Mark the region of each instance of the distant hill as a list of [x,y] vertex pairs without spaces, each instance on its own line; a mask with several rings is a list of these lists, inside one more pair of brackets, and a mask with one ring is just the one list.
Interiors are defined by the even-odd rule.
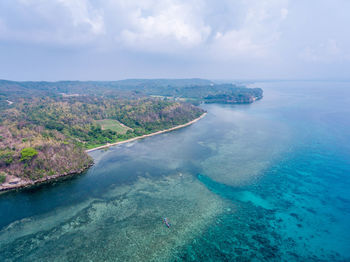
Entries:
[[0,108],[7,105],[6,100],[15,100],[19,98],[35,96],[48,96],[52,97],[64,95],[88,95],[123,98],[138,98],[148,96],[159,96],[159,98],[174,99],[182,99],[191,102],[237,103],[250,103],[258,99],[262,98],[263,93],[261,89],[257,88],[251,89],[240,85],[228,83],[229,84],[216,84],[212,81],[203,79],[194,78],[192,79],[129,79],[117,81],[83,81],[33,82],[29,81],[25,82],[20,82],[4,80],[0,80]]
[[119,86],[139,87],[144,86],[164,87],[169,86],[175,87],[196,86],[200,86],[213,84],[213,82],[209,80],[197,78],[193,78],[189,79],[129,79],[117,81],[115,83]]

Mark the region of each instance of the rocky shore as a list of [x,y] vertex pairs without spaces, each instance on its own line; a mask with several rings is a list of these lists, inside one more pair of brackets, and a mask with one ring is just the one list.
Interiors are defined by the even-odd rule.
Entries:
[[66,173],[49,176],[46,176],[40,179],[35,180],[23,179],[14,176],[10,176],[8,177],[6,182],[0,185],[0,192],[4,192],[8,191],[21,189],[30,187],[48,182],[51,182],[59,179],[65,177],[80,174],[87,170],[88,169],[94,164],[92,163],[87,166],[78,170],[75,170],[71,172],[66,172]]

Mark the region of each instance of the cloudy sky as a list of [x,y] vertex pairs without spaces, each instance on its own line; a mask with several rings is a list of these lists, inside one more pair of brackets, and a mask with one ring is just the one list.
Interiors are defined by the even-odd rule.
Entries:
[[299,78],[335,78],[350,79],[350,0],[157,0],[0,0],[0,78],[16,80],[60,80],[64,79],[95,80],[114,80],[128,78],[174,78],[197,77],[214,79]]

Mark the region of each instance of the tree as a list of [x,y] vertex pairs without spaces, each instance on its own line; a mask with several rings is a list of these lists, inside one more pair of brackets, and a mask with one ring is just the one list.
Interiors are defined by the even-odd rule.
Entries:
[[21,161],[28,161],[30,160],[38,154],[38,152],[33,148],[30,147],[22,149],[21,154]]
[[12,151],[6,150],[4,151],[0,150],[0,166],[5,165],[10,165],[13,161],[13,157],[14,153]]

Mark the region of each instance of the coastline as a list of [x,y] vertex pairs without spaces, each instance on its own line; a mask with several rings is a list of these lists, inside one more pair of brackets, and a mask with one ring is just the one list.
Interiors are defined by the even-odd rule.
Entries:
[[206,116],[207,113],[205,112],[199,117],[187,123],[181,125],[175,126],[175,127],[159,131],[149,134],[136,137],[126,140],[113,143],[109,143],[105,145],[100,146],[90,149],[84,151],[87,153],[97,150],[110,147],[112,146],[116,146],[122,144],[131,142],[137,140],[160,134],[173,131],[179,129],[193,124]]
[[[4,184],[0,185],[0,194],[14,190],[18,190],[31,187],[33,186],[51,182],[59,179],[64,177],[76,175],[80,174],[89,169],[93,164],[93,163],[85,167],[80,170],[76,170],[71,172],[49,176],[33,181],[29,180],[21,180],[15,184],[9,184],[4,186]],[[101,149],[126,143],[156,135],[168,132],[182,128],[191,125],[196,122],[203,118],[207,113],[205,112],[199,117],[187,123],[180,125],[174,127],[169,129],[159,131],[149,134],[140,136],[130,139],[114,143],[108,144],[91,149],[85,150],[86,153]]]

